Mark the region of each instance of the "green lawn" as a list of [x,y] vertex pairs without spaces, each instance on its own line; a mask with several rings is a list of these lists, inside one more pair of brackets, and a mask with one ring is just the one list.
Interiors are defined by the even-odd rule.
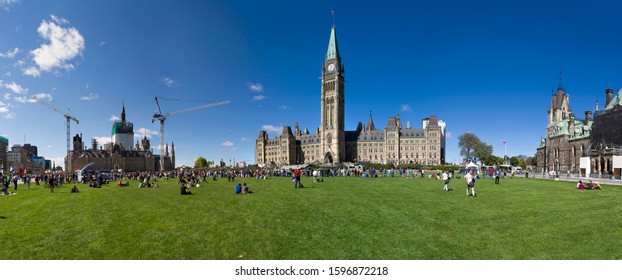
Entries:
[[309,178],[303,178],[304,189],[294,189],[291,181],[286,178],[273,178],[268,180],[238,179],[238,182],[247,182],[254,194],[234,195],[232,183],[222,179],[192,190],[192,196],[181,196],[175,180],[165,182],[160,189],[139,189],[134,181],[131,187],[121,188],[110,185],[98,190],[79,185],[81,193],[71,194],[67,185],[52,193],[41,187],[19,187],[17,195],[0,197],[0,259],[271,259],[280,260],[297,259],[322,260],[347,259],[622,259],[622,186],[604,186],[604,191],[580,191],[575,189],[575,183],[518,179],[503,179],[499,187],[486,179],[478,180],[476,188],[479,197],[466,197],[463,180],[454,179],[450,184],[451,192],[443,192],[440,181],[424,179],[382,178],[371,179],[351,178],[325,178],[323,183],[312,183]]

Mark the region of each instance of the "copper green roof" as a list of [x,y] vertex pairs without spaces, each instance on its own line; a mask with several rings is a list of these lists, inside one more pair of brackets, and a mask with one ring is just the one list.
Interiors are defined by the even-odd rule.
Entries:
[[9,141],[7,138],[0,136],[0,142],[4,143],[8,145]]
[[112,128],[112,135],[114,135],[118,133],[133,133],[133,123],[129,122],[124,122],[126,123],[119,121],[115,121]]
[[583,121],[575,120],[574,123],[574,131],[569,130],[569,120],[562,120],[564,121],[557,122],[554,126],[556,127],[551,135],[551,137],[559,136],[564,135],[569,135],[570,140],[573,140],[588,137],[591,135],[593,121],[589,121],[586,125]]
[[618,93],[606,107],[604,111],[612,109],[616,106],[622,106],[622,96],[621,98],[622,88]]
[[328,48],[325,60],[336,59],[340,57],[338,47],[335,28],[334,25],[331,29],[331,31]]

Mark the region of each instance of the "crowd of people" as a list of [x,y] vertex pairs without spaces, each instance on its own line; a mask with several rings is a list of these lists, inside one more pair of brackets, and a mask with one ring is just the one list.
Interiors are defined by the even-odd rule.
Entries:
[[[342,168],[308,168],[237,170],[204,170],[186,169],[177,171],[159,172],[121,172],[99,173],[93,172],[82,176],[80,181],[75,173],[68,174],[60,172],[35,175],[1,174],[0,194],[11,195],[18,190],[18,181],[29,189],[32,181],[36,186],[43,185],[52,192],[65,184],[71,184],[79,182],[86,184],[91,188],[100,188],[113,182],[119,187],[130,187],[134,181],[139,188],[159,188],[159,181],[167,181],[176,177],[182,195],[192,194],[190,188],[199,187],[203,184],[225,178],[230,182],[235,182],[236,178],[241,179],[253,178],[260,180],[267,180],[273,177],[290,177],[295,189],[303,188],[302,177],[311,177],[314,183],[320,183],[327,177],[337,176],[346,177],[350,176],[371,178],[386,177],[419,178],[435,179],[441,181],[443,186],[443,191],[450,191],[449,186],[451,180],[454,176],[454,171],[434,171],[419,169],[373,169],[365,170]],[[466,187],[466,195],[476,197],[475,186],[476,179],[480,176],[472,170],[467,170],[464,176]],[[577,184],[577,189],[586,190],[602,190],[601,184],[590,181],[585,185],[581,180]],[[236,184],[234,188],[236,194],[243,194],[252,193],[245,182]],[[486,175],[495,180],[495,184],[499,184],[502,173],[498,170],[490,170]],[[70,192],[79,192],[75,184]],[[14,192],[9,191],[12,186]]]

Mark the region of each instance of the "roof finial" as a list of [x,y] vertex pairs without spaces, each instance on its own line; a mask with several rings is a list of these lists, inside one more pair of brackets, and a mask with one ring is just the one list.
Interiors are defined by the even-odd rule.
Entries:
[[332,17],[332,25],[334,28],[335,24],[335,20],[334,11],[332,8],[331,11],[330,10]]

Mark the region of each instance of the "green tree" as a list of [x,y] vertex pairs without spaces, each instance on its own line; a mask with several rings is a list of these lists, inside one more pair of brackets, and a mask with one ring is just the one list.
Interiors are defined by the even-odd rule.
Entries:
[[460,149],[460,155],[463,156],[464,160],[467,162],[474,160],[475,156],[474,155],[474,151],[477,144],[482,142],[480,140],[475,134],[468,132],[465,133],[459,136],[459,139],[458,146]]
[[208,163],[206,159],[203,157],[199,157],[195,160],[194,167],[197,168],[201,168],[208,167]]
[[510,165],[513,166],[518,166],[519,164],[519,159],[516,157],[514,156],[510,158]]
[[488,145],[484,142],[480,142],[475,145],[473,154],[474,158],[476,161],[478,160],[484,163],[485,159],[490,159],[494,156],[492,155],[493,149],[492,145]]

